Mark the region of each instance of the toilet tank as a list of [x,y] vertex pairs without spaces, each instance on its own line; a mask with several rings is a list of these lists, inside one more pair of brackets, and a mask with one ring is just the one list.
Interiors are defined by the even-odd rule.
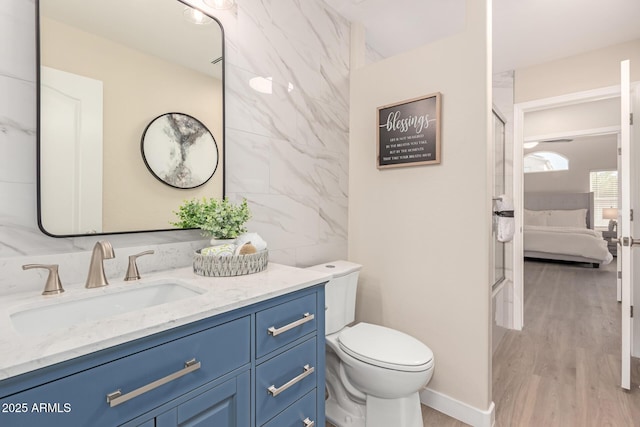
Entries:
[[326,309],[325,316],[326,321],[325,326],[325,333],[328,335],[336,332],[355,320],[355,310],[357,283],[361,265],[346,261],[334,261],[328,263],[320,264],[308,268],[314,270],[332,274],[333,276],[325,287],[325,305]]

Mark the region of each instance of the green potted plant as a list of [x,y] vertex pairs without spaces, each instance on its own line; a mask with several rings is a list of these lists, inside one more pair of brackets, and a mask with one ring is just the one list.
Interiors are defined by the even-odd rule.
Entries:
[[170,224],[180,228],[198,228],[202,230],[203,234],[217,240],[223,240],[234,239],[246,231],[245,223],[252,217],[245,198],[240,204],[234,204],[226,198],[221,200],[212,198],[204,198],[200,199],[185,200],[177,212],[174,212],[179,220]]

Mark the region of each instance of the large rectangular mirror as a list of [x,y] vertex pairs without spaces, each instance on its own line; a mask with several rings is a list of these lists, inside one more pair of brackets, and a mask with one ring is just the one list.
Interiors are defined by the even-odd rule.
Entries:
[[183,200],[195,197],[224,197],[224,43],[222,26],[216,20],[178,0],[114,0],[104,1],[68,0],[38,0],[39,27],[38,154],[38,224],[45,234],[57,237],[164,230],[171,229],[175,211]]

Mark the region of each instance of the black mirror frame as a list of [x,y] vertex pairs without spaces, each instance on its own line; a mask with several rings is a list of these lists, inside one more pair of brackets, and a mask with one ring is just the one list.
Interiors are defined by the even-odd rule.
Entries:
[[[35,0],[35,17],[36,67],[36,162],[37,221],[38,227],[42,233],[50,237],[59,238],[127,234],[133,234],[168,231],[186,230],[179,228],[150,229],[142,230],[121,231],[85,234],[53,234],[47,231],[42,223],[41,178],[40,164],[41,160],[41,134],[40,130],[41,116],[41,65],[40,24],[40,0]],[[225,34],[223,25],[218,19],[207,12],[182,0],[174,0],[187,6],[198,10],[218,24],[220,28],[222,45],[221,53],[222,59],[222,126],[223,128],[222,139],[219,143],[222,151],[222,156],[219,156],[218,165],[222,164],[222,198],[226,197],[226,163],[225,159],[226,155],[225,143],[226,137],[226,75]]]

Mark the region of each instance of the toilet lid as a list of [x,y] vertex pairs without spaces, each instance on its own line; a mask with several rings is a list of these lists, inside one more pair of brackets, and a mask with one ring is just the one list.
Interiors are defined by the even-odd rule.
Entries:
[[426,345],[414,338],[402,332],[381,326],[365,323],[360,323],[341,332],[338,339],[341,348],[348,354],[357,359],[370,364],[390,369],[405,371],[422,371],[431,368],[433,357],[433,353]]

